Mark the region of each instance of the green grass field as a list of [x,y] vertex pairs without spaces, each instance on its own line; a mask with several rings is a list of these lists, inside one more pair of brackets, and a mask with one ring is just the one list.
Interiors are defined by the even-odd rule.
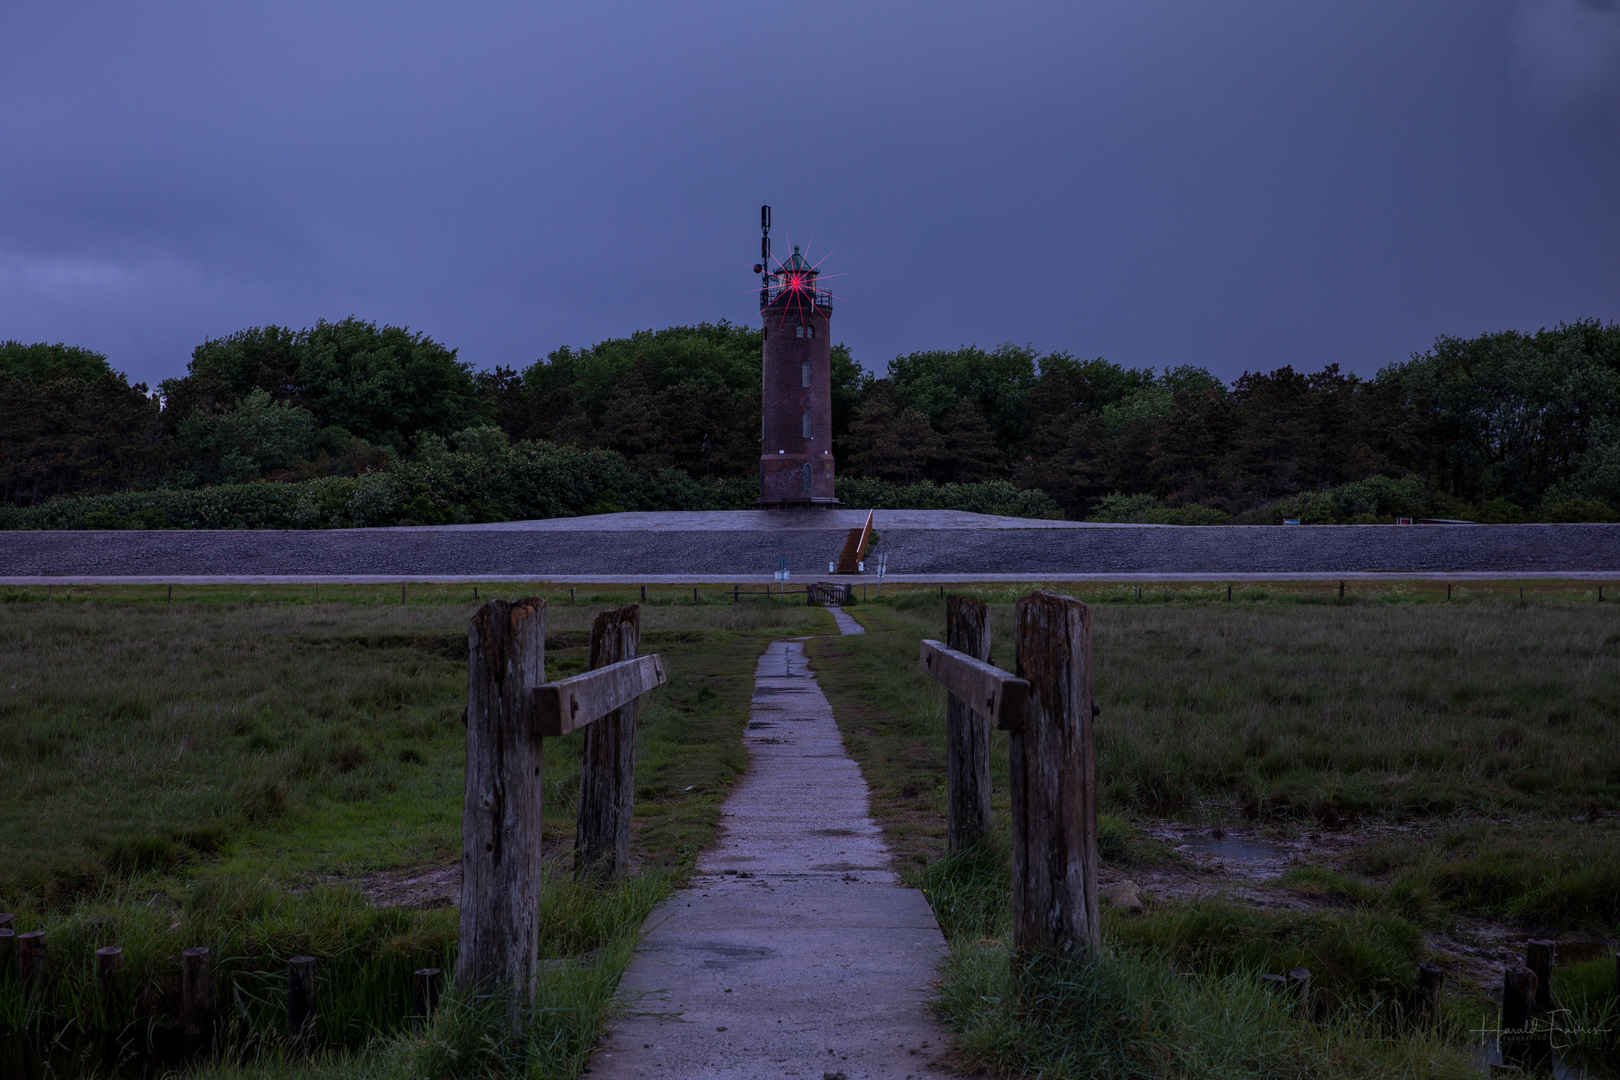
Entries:
[[[210,946],[227,1009],[227,1060],[277,1061],[286,958],[307,953],[321,960],[320,1070],[482,1075],[492,1060],[475,1051],[494,1029],[472,1005],[442,1009],[440,1025],[421,1037],[402,1034],[412,969],[452,965],[457,915],[439,894],[376,908],[363,890],[368,883],[459,865],[468,622],[473,587],[412,586],[403,605],[396,587],[282,588],[191,588],[171,604],[164,589],[116,589],[12,590],[0,606],[0,907],[15,913],[18,930],[45,929],[52,975],[47,993],[29,996],[0,976],[0,1029],[46,1031],[171,1023],[178,1012],[180,950]],[[556,962],[545,973],[547,1007],[521,1039],[498,1038],[501,1067],[539,1076],[576,1076],[594,1043],[615,984],[650,906],[685,874],[712,834],[720,803],[745,761],[741,738],[757,655],[771,639],[832,629],[825,611],[775,600],[692,602],[690,590],[652,588],[643,616],[643,650],[663,653],[671,678],[640,710],[635,846],[641,872],[606,892],[574,886],[567,875],[578,789],[578,738],[547,741],[544,838],[555,868],[543,886],[542,952]],[[547,676],[564,677],[586,667],[591,616],[639,597],[635,589],[547,590]],[[127,991],[108,1003],[93,993],[93,950],[108,943],[126,947]],[[2,1049],[20,1075],[36,1048],[14,1037]],[[480,595],[522,595],[508,586],[482,586]]]
[[[1345,856],[1293,867],[1281,882],[1300,910],[1259,910],[1237,896],[1153,903],[1140,918],[1105,910],[1105,957],[1090,971],[1045,971],[1033,1004],[1015,995],[1010,979],[1005,735],[993,736],[992,772],[999,839],[975,853],[945,859],[944,692],[917,669],[918,639],[944,636],[944,603],[937,589],[892,590],[885,600],[851,609],[869,633],[812,642],[811,654],[845,735],[873,790],[873,808],[914,883],[926,889],[952,948],[940,1000],[966,1065],[1039,1076],[1471,1076],[1479,1068],[1466,1047],[1495,1015],[1484,987],[1453,974],[1443,1022],[1423,1032],[1410,1027],[1415,969],[1463,916],[1496,921],[1517,937],[1616,937],[1620,918],[1620,612],[1575,589],[1480,588],[1470,593],[1398,586],[1352,591],[1343,602],[1320,586],[1239,587],[1187,587],[1082,589],[1092,608],[1101,857],[1119,877],[1177,862],[1142,826],[1159,820],[1232,825],[1286,838],[1312,831],[1358,836],[1363,826],[1403,826]],[[1561,971],[1554,988],[1591,1034],[1570,1050],[1612,1058],[1620,1011],[1612,960]],[[1258,974],[1307,966],[1332,1023],[1306,1023],[1261,990]],[[959,589],[990,604],[994,661],[1009,670],[1016,589]]]
[[[44,1052],[59,1075],[91,1076],[104,1046],[74,1033],[174,1024],[182,948],[208,944],[218,959],[225,1052],[197,1066],[216,1077],[576,1077],[589,1057],[644,918],[711,839],[722,799],[746,761],[741,739],[758,654],[771,639],[832,631],[827,613],[798,604],[649,586],[642,649],[665,655],[672,680],[641,711],[634,876],[608,890],[575,886],[567,873],[578,781],[577,738],[547,741],[542,1006],[520,1033],[505,1032],[497,1005],[451,999],[422,1032],[404,1026],[410,971],[452,961],[457,920],[438,886],[413,893],[410,881],[458,864],[467,624],[472,586],[383,586],[187,588],[88,588],[0,590],[0,903],[50,942],[50,989],[34,996],[0,975],[0,1075],[39,1075]],[[1195,586],[1079,589],[1093,607],[1102,857],[1115,872],[1176,865],[1146,827],[1154,821],[1233,822],[1280,837],[1401,824],[1344,855],[1294,867],[1278,886],[1301,899],[1298,911],[1257,910],[1237,896],[1151,903],[1144,916],[1105,915],[1106,956],[1089,970],[1046,970],[1033,998],[1010,983],[1005,840],[945,859],[943,693],[917,671],[917,639],[943,635],[939,590],[901,587],[851,610],[870,633],[813,640],[811,655],[904,873],[927,891],[952,947],[938,999],[964,1065],[1035,1076],[1473,1076],[1468,1042],[1489,1012],[1482,988],[1452,980],[1443,1022],[1420,1033],[1409,1025],[1413,968],[1461,919],[1492,920],[1519,934],[1615,938],[1620,922],[1620,612],[1582,588],[1553,585],[1456,588],[1404,585],[1353,588],[1344,602],[1324,586]],[[548,675],[583,669],[590,617],[638,597],[635,588],[546,589]],[[279,1040],[286,958],[303,952],[320,959],[320,1035],[312,1050]],[[1593,1029],[1620,1030],[1613,970],[1597,961],[1559,976],[1566,1003]],[[1315,1022],[1260,989],[1259,972],[1311,967],[1328,1022]],[[113,942],[126,946],[128,983],[113,1001],[94,994],[93,949]],[[991,605],[996,662],[1010,668],[1012,603],[1027,587],[975,591]],[[1006,824],[1004,740],[993,758],[998,824]],[[481,586],[481,597],[523,594],[512,586]]]

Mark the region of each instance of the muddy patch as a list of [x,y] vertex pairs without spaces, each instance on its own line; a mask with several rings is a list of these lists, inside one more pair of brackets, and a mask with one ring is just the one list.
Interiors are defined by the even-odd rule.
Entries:
[[462,882],[462,866],[458,862],[432,867],[420,867],[380,872],[349,880],[351,884],[365,893],[375,907],[405,907],[423,909],[459,906]]

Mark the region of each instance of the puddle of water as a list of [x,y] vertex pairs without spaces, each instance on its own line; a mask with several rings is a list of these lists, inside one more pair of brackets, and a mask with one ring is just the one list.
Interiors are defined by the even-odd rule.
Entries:
[[1179,846],[1194,854],[1203,854],[1235,862],[1266,862],[1290,859],[1292,852],[1281,845],[1261,839],[1249,837],[1227,837],[1219,839],[1206,835],[1185,837]]

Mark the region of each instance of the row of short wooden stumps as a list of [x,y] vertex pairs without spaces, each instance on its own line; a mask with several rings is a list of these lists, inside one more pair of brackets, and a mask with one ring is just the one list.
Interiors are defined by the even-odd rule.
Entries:
[[[207,1037],[213,1027],[215,1004],[211,950],[205,946],[184,949],[181,956],[182,989],[181,1004],[183,1031],[188,1041]],[[16,934],[12,913],[0,913],[0,970],[12,969],[10,953],[16,952],[15,972],[25,994],[43,990],[47,981],[49,956],[44,932],[37,930]],[[298,1037],[310,1033],[316,1018],[316,957],[300,956],[288,960],[287,1016],[289,1036]],[[126,996],[124,950],[120,945],[97,948],[95,970],[97,999],[110,1006]],[[431,1015],[441,988],[441,968],[422,968],[414,972],[411,1020],[416,1024]]]

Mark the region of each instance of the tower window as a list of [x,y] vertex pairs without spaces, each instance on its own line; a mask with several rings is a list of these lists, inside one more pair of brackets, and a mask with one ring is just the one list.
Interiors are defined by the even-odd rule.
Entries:
[[805,328],[802,324],[796,327],[796,337],[801,338],[805,337]]
[[801,386],[804,388],[810,388],[810,365],[806,362],[801,365]]
[[807,338],[814,338],[814,325],[809,325],[804,328],[804,336]]
[[803,438],[807,439],[811,438],[811,416],[809,412],[802,413],[803,431]]

